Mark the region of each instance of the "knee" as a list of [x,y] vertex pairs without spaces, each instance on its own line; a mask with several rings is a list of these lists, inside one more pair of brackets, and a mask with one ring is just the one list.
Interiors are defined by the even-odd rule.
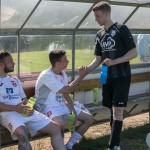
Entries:
[[116,109],[115,111],[114,109],[113,116],[114,120],[123,120],[123,109]]
[[95,120],[93,115],[89,115],[88,118],[89,119],[86,119],[87,124],[90,126],[94,123]]
[[61,128],[59,124],[54,123],[53,126],[49,132],[50,135],[62,135],[60,134],[64,132],[64,128]]
[[64,133],[65,128],[63,124],[58,124],[58,126],[63,134],[63,131]]
[[14,134],[19,138],[17,139],[24,138],[28,137],[28,136],[26,128],[21,126],[22,127],[18,127],[15,131]]

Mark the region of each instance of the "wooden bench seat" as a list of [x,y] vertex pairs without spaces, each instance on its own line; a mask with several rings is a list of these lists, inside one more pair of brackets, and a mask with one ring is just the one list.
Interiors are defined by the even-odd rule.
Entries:
[[[132,104],[134,104],[131,109],[125,112],[125,116],[130,115],[131,112],[142,102],[146,102],[146,103],[150,101],[150,93],[142,93],[144,94],[140,94],[132,96],[129,97],[129,101],[128,104],[134,103]],[[0,147],[6,147],[17,143],[17,141],[13,141],[11,138],[10,134],[8,130],[1,126],[0,127]],[[98,79],[94,79],[90,80],[86,80],[82,81],[81,82],[77,88],[77,91],[85,91],[93,89],[95,87],[96,87],[100,88],[101,86],[98,81]],[[28,98],[34,95],[35,86],[36,80],[32,80],[34,81],[23,81],[23,88]],[[148,72],[144,73],[143,73],[135,75],[132,76],[132,83],[138,82],[149,81],[150,79],[150,73]],[[94,116],[99,112],[104,109],[106,108],[102,107],[101,103],[100,103],[97,105],[90,104],[86,105],[86,106]],[[41,138],[45,136],[47,135],[45,135],[41,134],[32,139],[39,138]],[[102,121],[102,120],[97,120],[95,123],[103,122]]]
[[[128,104],[133,103],[135,104],[132,109],[127,112],[125,112],[125,116],[128,116],[132,110],[134,108],[142,102],[150,102],[150,97],[149,93],[143,93],[145,94],[141,94],[132,96],[129,97],[129,101]],[[0,129],[1,143],[1,147],[4,147],[12,145],[17,144],[17,141],[13,141],[11,138],[9,131],[5,128],[0,125]],[[102,103],[100,103],[97,105],[91,104],[85,105],[90,111],[94,116],[99,112],[104,109],[107,109],[105,108],[100,104]],[[48,136],[45,134],[39,134],[36,136],[31,140],[42,138]],[[107,121],[105,120],[97,120],[96,119],[95,124],[101,123]]]

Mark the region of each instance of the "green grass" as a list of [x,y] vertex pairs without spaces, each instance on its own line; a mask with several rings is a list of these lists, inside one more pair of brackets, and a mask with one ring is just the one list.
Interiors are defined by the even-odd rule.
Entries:
[[[121,135],[121,150],[148,150],[148,148],[145,142],[146,136],[150,130],[150,124],[146,124],[144,125],[139,127],[133,128],[129,128],[123,131]],[[84,137],[82,141],[74,146],[74,150],[104,150],[106,147],[107,143],[109,139],[109,135],[107,135],[94,139],[87,139]]]
[[[48,58],[48,51],[35,51],[31,52],[21,52],[20,55],[20,65],[21,73],[34,72],[39,72],[43,70],[48,68],[50,65]],[[86,50],[82,49],[84,50],[76,50],[75,57],[75,67],[77,68],[82,65],[86,65],[90,64],[95,57],[93,53],[93,50]],[[72,65],[72,55],[71,50],[66,50],[68,59],[69,61],[68,69],[71,69]],[[136,63],[140,63],[140,58],[138,57],[131,61],[131,64]],[[16,64],[17,64],[17,53],[13,53],[12,55]],[[16,71],[18,69],[15,69],[15,73]]]

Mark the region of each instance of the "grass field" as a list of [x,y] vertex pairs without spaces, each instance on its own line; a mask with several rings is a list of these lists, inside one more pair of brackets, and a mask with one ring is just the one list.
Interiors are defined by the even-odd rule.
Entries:
[[[48,68],[50,66],[48,58],[48,51],[35,51],[31,52],[21,52],[20,55],[20,67],[21,73],[35,72],[39,72],[43,70]],[[82,65],[87,65],[91,63],[94,58],[93,50],[86,50],[82,49],[84,50],[76,50],[75,55],[75,67],[77,68]],[[72,55],[71,50],[66,50],[68,59],[69,61],[68,69],[71,69],[72,67]],[[131,61],[131,64],[138,63],[140,63],[140,58],[138,57]],[[12,54],[15,61],[15,63],[17,64],[17,54],[15,53]],[[17,66],[18,65],[16,65],[15,72],[17,71]]]
[[[147,136],[148,131],[150,131],[150,125],[148,124],[144,124],[146,125],[134,128],[129,128],[123,131],[121,138],[124,140],[121,143],[122,150],[148,150],[147,146],[145,142],[146,134]],[[106,148],[107,142],[109,139],[109,135],[107,135],[94,139],[90,139],[84,138],[79,144],[74,147],[74,150],[104,150]]]

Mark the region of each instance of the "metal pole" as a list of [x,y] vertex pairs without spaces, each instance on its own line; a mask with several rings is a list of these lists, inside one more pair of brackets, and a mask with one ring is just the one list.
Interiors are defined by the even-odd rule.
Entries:
[[17,32],[19,35],[21,31],[25,25],[32,15],[41,2],[43,0],[39,0],[38,2],[33,9],[29,15],[24,22],[20,28]]
[[17,73],[19,79],[20,75],[20,45],[19,47],[20,40],[20,35],[18,33],[17,38],[17,55],[18,53],[17,58],[18,56],[17,64],[17,68],[18,72]]
[[132,17],[139,8],[141,6],[137,6],[132,12],[125,20],[123,23],[124,24]]
[[1,5],[1,0],[0,1],[0,36],[1,34],[1,25],[2,19],[1,14],[2,16]]
[[37,4],[35,6],[31,12],[22,25],[17,32],[17,46],[18,60],[17,64],[18,62],[18,79],[20,76],[20,33],[22,29],[23,29],[25,25],[32,15],[41,2],[43,0],[39,0]]
[[75,44],[76,40],[75,42],[76,38],[75,39],[76,32],[74,31],[72,35],[72,75],[71,80],[73,81],[75,77]]
[[75,77],[75,47],[76,39],[75,35],[76,37],[76,32],[80,26],[90,13],[92,9],[95,4],[96,3],[94,3],[87,12],[84,16],[79,22],[75,28],[73,32],[72,39],[72,76],[71,80],[73,81]]
[[95,2],[86,13],[80,21],[75,28],[75,31],[77,31],[80,26],[88,16],[91,12],[93,7],[95,4]]

